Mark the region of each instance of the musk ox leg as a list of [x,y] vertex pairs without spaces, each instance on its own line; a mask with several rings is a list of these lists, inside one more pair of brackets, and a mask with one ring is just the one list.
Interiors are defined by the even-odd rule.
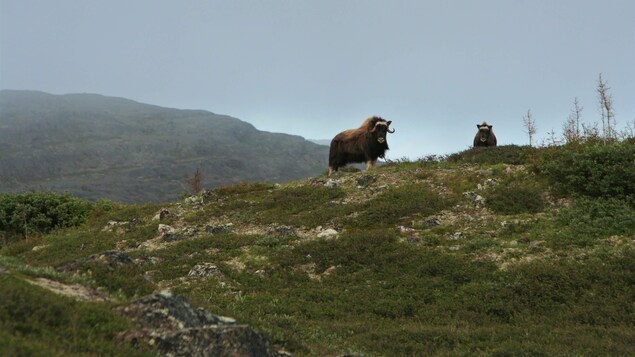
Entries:
[[335,171],[337,170],[330,166],[329,167],[329,168],[328,176],[332,176],[330,175]]
[[366,169],[368,170],[373,167],[375,166],[376,160],[367,160],[366,163]]

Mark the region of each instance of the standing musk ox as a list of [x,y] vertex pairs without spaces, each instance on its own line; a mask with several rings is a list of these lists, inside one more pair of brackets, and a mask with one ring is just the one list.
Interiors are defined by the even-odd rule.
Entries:
[[374,116],[366,119],[359,128],[346,130],[336,135],[331,142],[330,146],[329,161],[329,176],[333,172],[349,163],[358,163],[365,162],[368,169],[374,165],[379,157],[383,158],[387,150],[389,149],[386,141],[386,134],[395,132],[394,130],[390,130],[389,127],[392,122],[379,117]]
[[497,140],[495,135],[492,130],[493,126],[486,123],[488,122],[484,122],[481,124],[477,124],[478,131],[474,138],[473,147],[482,147],[497,146]]

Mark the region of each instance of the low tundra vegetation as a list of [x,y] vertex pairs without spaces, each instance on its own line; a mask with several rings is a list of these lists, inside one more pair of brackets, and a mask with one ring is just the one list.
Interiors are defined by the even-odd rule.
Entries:
[[[215,314],[230,316],[266,335],[275,346],[300,357],[354,354],[373,356],[442,355],[630,355],[635,345],[635,203],[631,177],[635,169],[632,143],[625,142],[599,146],[595,143],[538,149],[514,146],[470,150],[450,156],[395,162],[365,172],[347,172],[279,185],[259,183],[228,186],[206,191],[197,199],[162,205],[125,205],[104,201],[89,205],[83,220],[25,236],[5,226],[0,233],[5,238],[0,249],[0,355],[7,355],[74,355],[145,355],[150,347],[116,346],[116,335],[132,323],[116,313],[115,306],[156,290],[168,289]],[[76,302],[25,282],[38,276],[86,285],[118,299],[118,303]],[[84,258],[108,250],[124,252],[135,264],[107,264]],[[159,223],[196,233],[172,242],[160,241]],[[196,264],[213,263],[221,273],[207,278],[187,276]],[[54,268],[76,261],[78,273],[55,272]],[[232,223],[232,230],[215,233],[206,226]],[[109,221],[133,222],[113,230],[103,230]],[[151,219],[164,207],[172,213],[159,220]],[[160,244],[151,250],[142,247],[154,240]],[[318,237],[326,229],[332,229],[338,234]]]

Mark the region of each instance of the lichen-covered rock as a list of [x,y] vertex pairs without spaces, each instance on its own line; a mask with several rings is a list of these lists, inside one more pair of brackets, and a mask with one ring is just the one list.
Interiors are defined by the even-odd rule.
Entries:
[[210,224],[205,227],[205,231],[208,233],[215,234],[223,234],[230,233],[234,230],[234,226],[233,223],[228,223],[224,224],[214,225]]
[[201,278],[215,277],[221,281],[224,281],[226,278],[222,271],[214,264],[210,263],[204,263],[195,265],[188,273],[188,277]]
[[275,234],[275,235],[284,237],[293,236],[297,236],[297,232],[296,231],[293,227],[285,225],[272,224],[267,227],[267,232],[271,234]]
[[109,221],[102,229],[103,232],[115,232],[121,235],[129,232],[139,223],[136,219],[131,221]]
[[366,188],[377,180],[377,177],[372,175],[366,174],[364,174],[359,177],[358,177],[356,181],[357,181],[358,188]]
[[339,186],[339,184],[336,180],[330,179],[328,179],[324,184],[324,186],[333,188]]
[[181,240],[183,237],[181,233],[174,228],[168,225],[163,224],[159,224],[157,231],[164,242],[171,242]]
[[485,204],[485,200],[482,196],[477,193],[473,191],[468,191],[470,192],[464,192],[463,195],[464,197],[478,206],[482,206]]
[[202,207],[204,204],[204,199],[202,196],[194,195],[196,196],[192,196],[186,197],[183,201],[185,205],[190,207],[194,209],[198,209]]
[[132,259],[128,256],[125,252],[116,250],[111,250],[95,254],[77,259],[71,262],[61,265],[56,268],[57,271],[70,272],[76,273],[80,270],[79,266],[83,263],[99,262],[106,265],[112,268],[118,265],[125,265],[133,263]]
[[329,228],[330,229],[326,229],[317,234],[317,237],[320,238],[330,238],[338,236],[340,234],[335,229]]
[[203,309],[194,307],[181,296],[176,296],[165,292],[147,296],[135,301],[121,311],[142,325],[141,329],[126,332],[119,336],[121,341],[133,343],[142,340],[155,347],[160,354],[172,357],[184,356],[201,357],[275,357],[290,356],[289,354],[275,351],[264,336],[257,333],[247,325],[239,324],[234,319],[212,315]]

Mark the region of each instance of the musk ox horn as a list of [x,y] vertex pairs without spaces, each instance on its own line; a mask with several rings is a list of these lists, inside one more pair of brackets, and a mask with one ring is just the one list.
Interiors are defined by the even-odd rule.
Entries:
[[387,131],[389,133],[395,133],[395,129],[390,130],[389,128]]

